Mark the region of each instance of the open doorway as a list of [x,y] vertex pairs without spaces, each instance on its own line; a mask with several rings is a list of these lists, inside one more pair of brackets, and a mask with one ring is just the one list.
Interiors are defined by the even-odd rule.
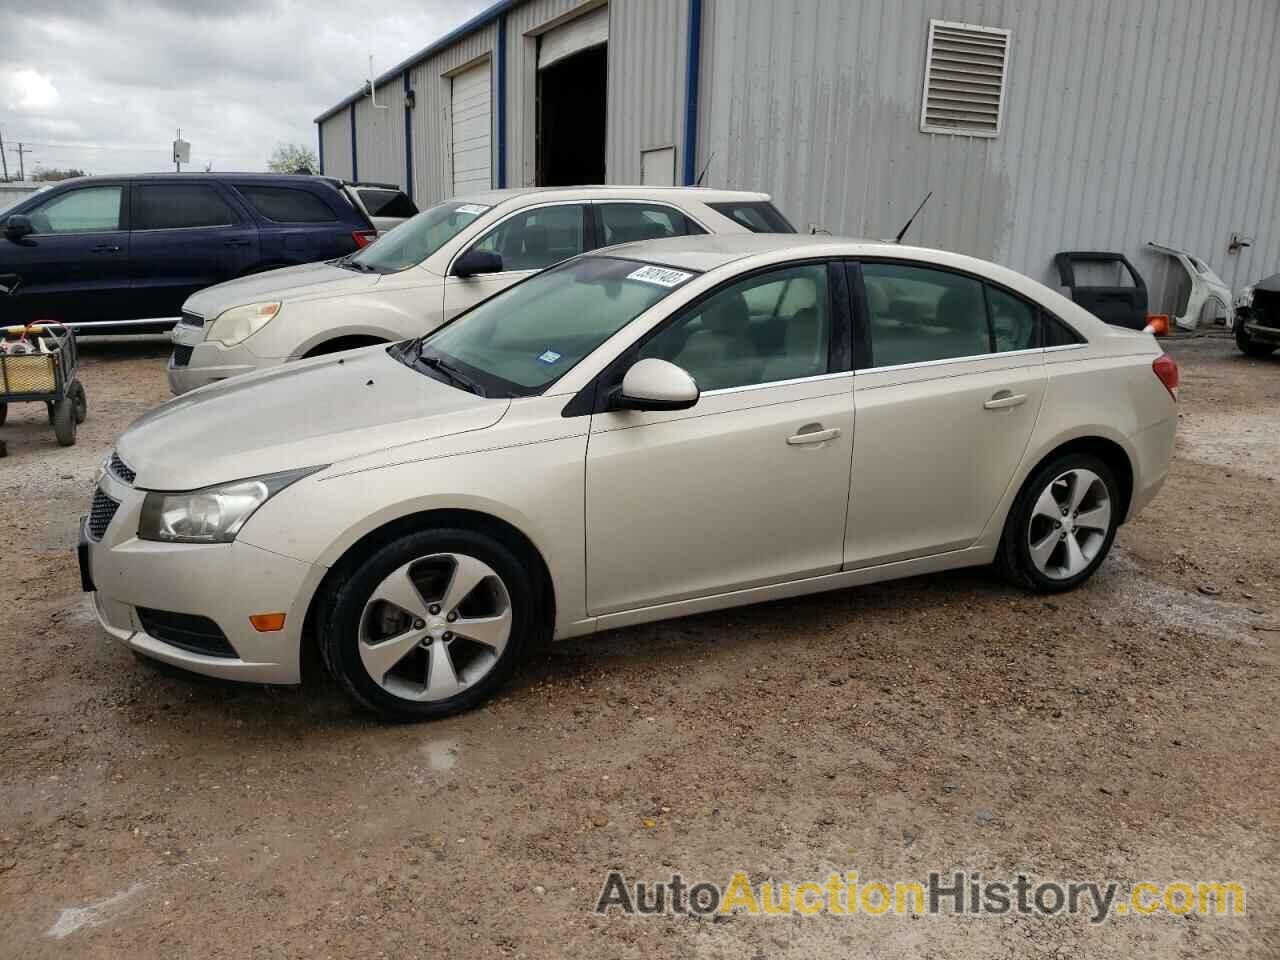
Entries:
[[537,185],[542,186],[566,186],[605,183],[607,44],[600,44],[559,59],[538,71],[537,152]]

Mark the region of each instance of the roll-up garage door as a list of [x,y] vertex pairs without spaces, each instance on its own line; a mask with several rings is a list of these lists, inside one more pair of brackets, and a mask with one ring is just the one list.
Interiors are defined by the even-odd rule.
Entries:
[[538,52],[538,68],[541,69],[579,52],[608,42],[609,8],[605,5],[574,19],[541,35]]
[[491,98],[490,61],[486,61],[453,76],[451,98],[453,186],[453,196],[491,189]]

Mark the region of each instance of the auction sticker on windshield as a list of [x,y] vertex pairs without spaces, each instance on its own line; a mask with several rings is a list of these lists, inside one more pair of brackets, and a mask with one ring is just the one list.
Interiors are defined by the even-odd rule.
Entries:
[[637,280],[670,288],[677,286],[689,279],[693,274],[672,269],[658,267],[649,265],[638,269],[627,275],[626,279]]

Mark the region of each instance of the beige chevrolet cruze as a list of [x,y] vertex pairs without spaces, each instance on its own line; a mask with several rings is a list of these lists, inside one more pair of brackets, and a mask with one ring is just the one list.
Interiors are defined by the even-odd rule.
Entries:
[[827,238],[744,235],[687,237],[625,245],[577,257],[501,292],[423,338],[308,360],[204,388],[170,402],[132,425],[104,466],[81,539],[81,575],[105,630],[143,655],[203,673],[258,682],[298,682],[302,644],[315,642],[332,673],[357,701],[391,718],[439,718],[489,697],[535,641],[951,568],[992,563],[1019,585],[1045,593],[1078,586],[1102,564],[1119,525],[1150,503],[1166,477],[1174,440],[1177,368],[1150,336],[1107,326],[1048,288],[994,264],[940,251]]

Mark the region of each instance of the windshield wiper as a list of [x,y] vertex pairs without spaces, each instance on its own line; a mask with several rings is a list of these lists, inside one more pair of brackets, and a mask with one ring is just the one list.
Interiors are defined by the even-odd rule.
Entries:
[[457,368],[435,356],[426,355],[419,350],[416,362],[441,373],[460,387],[480,397],[486,397],[486,393],[476,382],[460,372]]

